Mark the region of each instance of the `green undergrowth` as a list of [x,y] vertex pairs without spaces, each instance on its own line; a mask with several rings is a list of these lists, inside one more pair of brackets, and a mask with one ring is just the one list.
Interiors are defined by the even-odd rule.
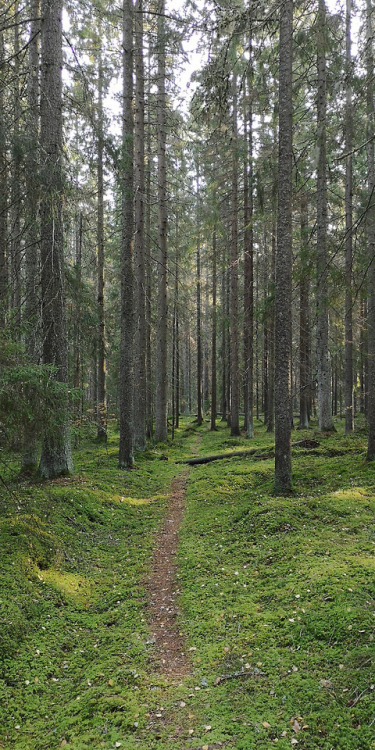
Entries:
[[153,645],[147,625],[145,584],[151,563],[155,531],[159,528],[173,477],[186,469],[176,462],[197,453],[205,455],[247,448],[268,449],[274,441],[257,422],[254,439],[232,438],[221,422],[216,433],[183,420],[173,445],[152,446],[136,459],[136,470],[124,473],[117,468],[117,434],[103,447],[83,441],[75,456],[75,477],[37,484],[16,479],[16,455],[5,473],[1,494],[0,533],[0,746],[10,750],[94,750],[100,748],[185,750],[204,747],[242,750],[295,747],[310,750],[372,750],[375,746],[375,520],[375,468],[365,462],[366,435],[362,431],[346,438],[339,423],[334,435],[320,435],[312,430],[293,434],[293,441],[316,439],[318,446],[293,448],[294,489],[290,498],[273,496],[273,460],[254,457],[235,457],[190,469],[178,559],[178,587],[181,592],[179,630],[185,634],[193,674],[171,682],[156,670]]
[[[17,456],[4,472],[1,493],[0,531],[0,746],[15,750],[67,747],[79,750],[84,748],[113,747],[127,735],[131,744],[145,689],[149,695],[151,645],[145,619],[145,582],[149,568],[155,531],[159,526],[172,479],[179,471],[173,458],[182,456],[181,447],[155,446],[136,457],[136,468],[128,473],[117,469],[118,435],[114,435],[106,446],[83,444],[75,456],[75,477],[37,484],[17,479]],[[193,429],[187,439],[176,435],[176,443],[183,441],[189,454],[197,440]]]
[[[273,462],[238,458],[195,467],[190,474],[187,511],[180,547],[180,581],[185,630],[189,635],[198,684],[207,679],[208,687],[199,698],[205,709],[204,719],[212,728],[210,736],[240,750],[277,747],[318,748],[337,750],[375,748],[375,517],[375,471],[365,461],[365,437],[338,434],[321,436],[306,432],[294,434],[294,441],[315,438],[320,446],[312,451],[301,448],[293,449],[294,493],[290,498],[273,496]],[[224,446],[220,434],[209,438],[211,454]]]

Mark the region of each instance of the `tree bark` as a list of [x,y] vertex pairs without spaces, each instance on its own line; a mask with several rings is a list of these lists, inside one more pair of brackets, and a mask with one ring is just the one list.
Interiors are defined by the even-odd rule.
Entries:
[[199,168],[197,164],[197,235],[196,258],[196,271],[197,275],[196,286],[196,303],[197,349],[197,423],[199,427],[203,423],[202,402],[202,337],[201,314],[201,263],[200,230],[200,201]]
[[292,151],[293,129],[292,80],[293,10],[293,0],[285,0],[280,12],[279,82],[279,140],[278,163],[278,199],[275,300],[275,371],[277,375],[275,379],[275,491],[280,494],[290,493],[292,483],[291,462],[290,377],[291,343],[292,247]]
[[172,335],[172,359],[171,388],[172,405],[171,436],[171,440],[174,441],[175,427],[175,411],[176,407],[175,400],[175,385],[176,363],[176,299],[174,297],[173,308]]
[[[81,324],[82,302],[80,293],[79,292],[75,310],[76,318],[74,322],[74,387],[77,389],[81,388],[82,382],[81,376],[82,372],[82,347]],[[77,211],[75,218],[75,267],[78,290],[81,290],[82,280],[82,250],[83,228],[83,216],[82,211]],[[82,396],[75,400],[74,409],[76,422],[80,425],[83,412],[83,398]],[[74,447],[77,448],[79,444],[79,432],[76,431],[74,442]]]
[[231,283],[230,262],[229,267],[226,269],[224,278],[225,282],[225,307],[226,335],[227,338],[226,343],[226,418],[227,424],[230,428],[231,422],[231,355],[230,332],[230,303]]
[[158,313],[156,337],[157,341],[156,380],[155,428],[155,442],[166,442],[168,437],[167,420],[168,350],[167,343],[168,321],[167,282],[167,237],[168,227],[167,204],[166,163],[166,62],[165,17],[165,0],[158,0],[157,13],[157,52],[158,60],[157,83],[158,92],[157,97],[157,128],[158,162],[157,178],[158,190],[158,296],[157,305]]
[[316,328],[317,344],[317,374],[319,431],[330,431],[334,430],[331,408],[331,398],[330,387],[331,383],[328,342],[328,331],[329,327],[328,314],[328,270],[327,237],[327,188],[326,165],[326,16],[325,0],[319,0],[317,23],[317,58],[318,80],[317,103],[317,134],[318,156],[317,181],[317,288],[316,292],[317,304],[317,324]]
[[[39,360],[40,348],[40,319],[38,285],[40,260],[38,251],[40,230],[38,213],[39,201],[39,145],[38,141],[39,133],[39,65],[40,61],[39,48],[40,14],[40,0],[31,0],[30,7],[30,17],[34,19],[31,24],[28,52],[29,73],[27,95],[28,108],[27,121],[27,132],[28,136],[26,160],[26,217],[25,246],[25,318],[28,325],[26,346],[28,357],[32,363],[37,364]],[[25,426],[23,439],[22,472],[31,473],[36,472],[38,460],[38,438],[33,420]]]
[[226,421],[228,409],[227,390],[228,371],[227,364],[228,359],[227,352],[228,345],[226,300],[226,278],[227,274],[226,269],[226,244],[224,240],[223,245],[222,272],[221,285],[221,350],[222,384],[221,403],[222,421]]
[[98,196],[97,203],[97,293],[98,315],[97,366],[98,367],[97,380],[97,440],[106,442],[107,436],[106,377],[105,344],[105,322],[104,289],[105,282],[104,273],[105,250],[104,245],[104,168],[103,164],[104,148],[103,117],[103,79],[102,50],[99,54],[98,77],[98,110],[97,125],[98,129],[97,148],[97,192]]
[[179,307],[178,303],[179,291],[179,225],[178,221],[179,217],[177,208],[176,219],[176,231],[175,254],[174,292],[173,309],[172,351],[172,439],[174,439],[174,431],[179,425],[179,362]]
[[149,39],[148,57],[147,126],[146,148],[147,152],[147,169],[145,177],[146,203],[145,226],[145,235],[144,239],[145,251],[146,277],[146,340],[146,431],[148,439],[152,440],[153,434],[153,392],[152,369],[152,347],[151,343],[152,321],[152,307],[151,303],[152,293],[151,245],[151,171],[152,161],[151,138],[151,43]]
[[[258,316],[256,316],[255,323],[255,390],[256,412],[256,418],[259,422],[260,414],[260,388],[259,384],[260,378],[260,370],[259,366],[260,352],[260,343],[259,320]],[[255,305],[256,309],[259,309],[259,264],[260,266],[258,254],[256,257],[255,270]]]
[[352,153],[353,141],[352,108],[352,68],[351,45],[351,24],[352,0],[346,0],[346,100],[345,123],[346,172],[345,195],[345,268],[346,282],[345,305],[345,433],[350,434],[354,428],[353,393],[353,324],[352,265],[353,225],[353,186]]
[[209,308],[209,265],[207,261],[206,266],[205,286],[204,323],[204,345],[203,349],[204,353],[203,374],[203,411],[205,415],[208,412],[210,407],[210,383],[209,350],[209,321],[210,317]]
[[[6,128],[5,111],[5,86],[3,81],[0,81],[0,325],[3,330],[5,324],[8,305],[8,279],[7,256],[7,222],[8,200],[7,158]],[[0,31],[0,67],[3,68],[5,55],[4,48],[4,35]]]
[[373,9],[371,0],[367,0],[366,5],[366,67],[367,89],[367,176],[368,184],[368,203],[366,220],[367,230],[367,249],[369,261],[368,296],[368,313],[367,317],[368,325],[368,424],[369,428],[367,454],[368,460],[375,460],[375,178],[374,145],[375,114],[373,92],[374,66],[373,46],[374,30],[372,17]]
[[[62,156],[62,26],[61,22],[62,4],[61,0],[42,0],[41,13],[41,100],[40,104],[41,122],[41,204],[40,208],[41,222],[41,268],[43,363],[52,365],[56,368],[53,378],[63,384],[67,383],[68,371],[65,308],[62,207],[63,195]],[[71,473],[73,469],[66,395],[61,396],[60,420],[55,421],[52,429],[47,426],[39,468],[39,472],[42,478],[48,479]]]
[[192,369],[191,344],[190,325],[188,319],[187,323],[186,340],[186,383],[185,387],[187,395],[188,410],[188,414],[192,414]]
[[181,393],[180,392],[181,373],[180,352],[180,326],[179,319],[180,315],[179,308],[179,281],[178,276],[176,276],[177,280],[176,285],[176,316],[175,320],[176,334],[176,381],[175,385],[176,397],[176,403],[175,426],[177,430],[179,428],[180,406]]
[[366,350],[367,339],[366,332],[367,310],[367,302],[365,299],[361,299],[360,308],[360,329],[359,352],[359,370],[360,392],[360,412],[366,415],[367,413],[366,407],[367,403],[366,382],[366,361],[367,363]]
[[210,429],[215,432],[216,429],[217,407],[217,259],[216,254],[217,252],[216,227],[213,231],[212,248],[212,333],[211,356],[211,422]]
[[12,308],[12,320],[15,334],[19,339],[21,332],[22,305],[21,284],[21,220],[22,208],[21,185],[22,152],[21,141],[21,116],[20,93],[20,51],[19,30],[20,14],[18,2],[14,3],[14,65],[13,88],[13,124],[11,164],[11,208],[10,212],[11,228],[11,241],[10,246],[11,254]]
[[308,364],[309,360],[309,279],[307,265],[307,236],[308,230],[307,195],[305,190],[302,190],[300,208],[301,245],[300,260],[301,267],[300,288],[299,341],[300,357],[300,382],[299,392],[300,416],[298,429],[309,429],[309,393],[310,389]]
[[176,397],[175,399],[176,403],[175,426],[177,430],[179,427],[180,405],[180,327],[180,316],[179,293],[180,285],[179,262],[179,255],[178,251],[179,243],[179,232],[178,217],[177,215],[176,228],[176,253],[175,276],[175,322],[176,344],[176,373],[175,392]]
[[124,0],[123,5],[123,100],[122,167],[122,232],[121,255],[121,331],[120,354],[120,429],[119,462],[120,468],[131,468],[134,462],[133,455],[133,335],[134,319],[133,300],[134,296],[133,267],[134,198],[133,178],[134,174],[134,159],[133,155],[134,143],[133,90],[133,0]]
[[245,148],[244,175],[244,409],[245,415],[244,426],[247,438],[254,438],[253,412],[254,388],[253,382],[254,370],[253,338],[254,334],[254,276],[253,267],[254,263],[253,232],[253,89],[252,52],[250,43],[250,73],[248,77],[250,89],[248,93],[248,105],[246,99],[246,78],[244,82],[244,97],[245,107],[244,126]]
[[134,444],[137,449],[143,451],[146,444],[146,302],[145,287],[146,283],[144,233],[144,211],[145,177],[144,163],[145,157],[145,147],[144,134],[145,130],[144,117],[144,72],[143,49],[143,0],[136,0],[135,7],[135,64],[136,78],[135,101],[135,244],[134,249],[135,263],[135,357],[134,398]]
[[268,405],[267,418],[267,432],[270,433],[274,431],[275,410],[275,305],[274,300],[275,278],[276,246],[276,219],[273,206],[273,216],[271,234],[271,257],[270,278],[271,282],[269,286],[269,291],[270,295],[267,325],[268,339],[268,392],[267,401]]
[[234,71],[232,83],[232,104],[233,108],[232,119],[233,126],[232,159],[232,207],[231,230],[231,257],[230,280],[230,343],[231,365],[230,373],[231,377],[231,398],[230,423],[232,436],[240,436],[239,415],[240,394],[239,383],[239,351],[238,292],[238,152],[238,135],[237,87],[237,76]]
[[269,345],[268,341],[269,337],[268,302],[269,280],[269,262],[268,239],[267,228],[268,224],[268,220],[265,215],[263,218],[263,267],[262,271],[263,311],[263,345],[262,368],[262,406],[264,418],[264,423],[267,427],[268,422],[270,405],[269,402],[269,387],[268,383],[269,377]]

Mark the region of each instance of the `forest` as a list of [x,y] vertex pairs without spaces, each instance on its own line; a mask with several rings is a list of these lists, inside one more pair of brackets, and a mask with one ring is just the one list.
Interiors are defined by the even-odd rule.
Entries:
[[374,750],[375,521],[375,167],[374,6],[371,0],[129,0],[4,0],[0,7],[0,617],[0,747],[9,750],[95,750],[101,748],[188,750],[299,748],[331,750]]

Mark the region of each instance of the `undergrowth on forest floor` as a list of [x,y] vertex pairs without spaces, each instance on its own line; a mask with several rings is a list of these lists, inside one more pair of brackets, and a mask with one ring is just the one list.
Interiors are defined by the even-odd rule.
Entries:
[[155,532],[161,522],[172,478],[183,470],[176,462],[199,451],[202,456],[249,447],[270,447],[273,438],[258,424],[254,440],[232,437],[220,423],[216,433],[183,421],[173,446],[155,446],[137,457],[135,471],[123,472],[117,468],[117,435],[113,435],[107,447],[82,443],[75,456],[75,477],[41,484],[18,480],[11,465],[1,491],[0,540],[2,559],[0,573],[0,746],[10,750],[94,750],[101,748],[186,750],[190,748],[235,748],[241,750],[296,747],[308,750],[370,750],[375,747],[375,559],[375,468],[365,462],[365,433],[344,434],[320,435],[312,431],[295,433],[294,441],[315,438],[320,444],[312,451],[299,446],[293,449],[294,494],[289,498],[273,496],[273,460],[235,457],[190,469],[179,554],[180,629],[185,635],[194,674],[172,684],[158,673],[145,614],[145,581],[149,571]]

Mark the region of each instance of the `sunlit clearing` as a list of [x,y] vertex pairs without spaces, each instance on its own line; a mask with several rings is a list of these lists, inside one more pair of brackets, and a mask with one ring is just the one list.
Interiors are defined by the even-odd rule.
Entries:
[[73,573],[61,572],[55,569],[50,569],[37,572],[39,580],[45,581],[66,596],[74,599],[81,603],[89,597],[91,593],[91,584],[83,577]]
[[118,495],[112,497],[111,500],[112,501],[120,503],[124,503],[128,505],[135,506],[149,505],[152,502],[158,498],[144,498],[126,497]]

